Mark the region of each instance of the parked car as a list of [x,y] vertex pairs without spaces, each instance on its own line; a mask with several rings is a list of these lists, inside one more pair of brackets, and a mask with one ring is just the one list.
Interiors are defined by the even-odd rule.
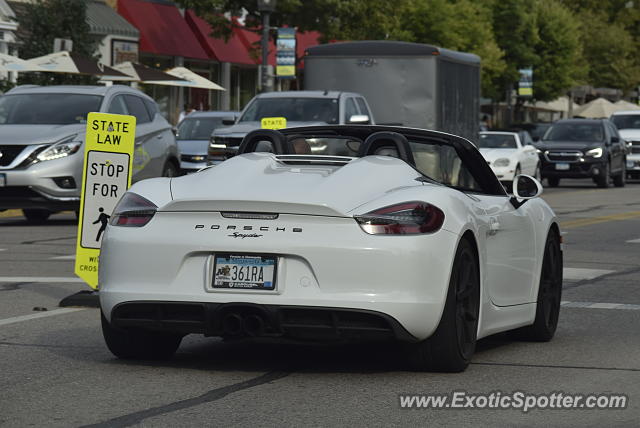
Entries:
[[504,131],[487,131],[485,132],[480,132],[478,146],[480,152],[500,181],[509,188],[515,176],[522,174],[526,174],[539,178],[540,174],[539,167],[539,159],[537,149],[533,146],[533,142],[527,131],[506,132]]
[[[473,355],[477,339],[508,330],[525,340],[550,341],[557,327],[562,291],[562,252],[559,222],[549,205],[539,196],[543,189],[537,180],[521,175],[515,183],[515,197],[507,194],[474,145],[462,137],[419,129],[384,126],[326,126],[254,131],[243,140],[238,156],[197,173],[168,180],[147,180],[135,184],[121,199],[103,236],[99,275],[102,331],[109,350],[121,359],[169,359],[188,333],[236,339],[256,337],[320,343],[394,341],[413,369],[457,372],[465,369]],[[295,145],[315,147],[311,154],[299,155]],[[263,144],[271,145],[272,153],[255,151]]]
[[617,188],[624,186],[626,178],[626,146],[614,124],[606,119],[566,119],[555,122],[547,131],[538,145],[538,149],[542,152],[542,166],[541,171],[542,177],[547,179],[549,185],[553,187],[557,186],[561,178],[591,178],[600,187],[605,188],[610,186],[611,179]]
[[632,111],[620,111],[613,114],[610,119],[617,128],[621,137],[627,142],[626,172],[629,178],[640,179],[640,110],[634,110]]
[[183,172],[193,172],[207,166],[207,158],[210,139],[212,134],[215,129],[230,126],[222,122],[232,117],[234,121],[238,116],[240,112],[228,111],[196,111],[188,115],[177,125],[176,138],[180,154],[180,167]]
[[217,163],[222,149],[227,148],[230,154],[235,153],[245,135],[253,130],[261,128],[261,119],[267,117],[284,117],[287,121],[287,127],[330,124],[376,124],[365,98],[356,93],[332,91],[283,91],[262,93],[254,97],[243,110],[235,124],[227,128],[216,129],[213,133],[211,139],[209,163]]
[[170,124],[159,113],[157,104],[151,98],[139,91],[126,86],[49,86],[43,87],[30,85],[13,88],[0,98],[0,210],[21,209],[29,222],[41,222],[47,219],[51,213],[63,210],[78,210],[81,190],[84,154],[83,143],[85,136],[87,113],[92,112],[101,112],[132,115],[137,118],[135,155],[133,165],[133,181],[154,177],[175,175],[179,172],[178,149]]

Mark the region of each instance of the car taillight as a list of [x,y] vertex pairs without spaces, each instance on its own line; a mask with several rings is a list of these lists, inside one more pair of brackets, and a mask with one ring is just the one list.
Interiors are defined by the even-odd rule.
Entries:
[[157,210],[157,206],[145,198],[133,192],[127,192],[115,207],[110,224],[115,226],[134,227],[141,227],[147,224],[155,214]]
[[438,208],[428,203],[415,201],[384,207],[363,215],[355,216],[356,221],[365,232],[369,234],[385,234],[389,235],[404,234],[424,234],[436,232],[440,229],[444,221],[445,217],[444,213]]

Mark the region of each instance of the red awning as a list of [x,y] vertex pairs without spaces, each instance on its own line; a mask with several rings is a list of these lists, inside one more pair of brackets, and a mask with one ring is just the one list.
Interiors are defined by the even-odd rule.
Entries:
[[[260,46],[262,34],[251,31],[243,27],[235,27],[234,30],[235,35],[240,39],[245,47],[252,57],[255,56],[255,64],[262,64],[262,55]],[[275,44],[271,39],[269,45],[268,64],[275,66],[276,64],[276,57],[275,53],[276,49]]]
[[140,51],[163,55],[178,56],[197,59],[208,59],[209,57],[200,44],[176,6],[140,0],[118,0],[118,12],[140,31]]
[[249,52],[235,31],[226,43],[223,39],[217,39],[210,36],[212,30],[209,24],[189,10],[185,15],[185,19],[195,35],[195,36],[210,58],[215,59],[221,62],[227,62],[237,64],[256,65],[255,59],[250,56]]

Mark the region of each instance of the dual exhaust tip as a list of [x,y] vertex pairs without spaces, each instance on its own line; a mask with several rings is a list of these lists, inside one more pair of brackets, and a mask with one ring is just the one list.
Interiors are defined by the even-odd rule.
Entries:
[[260,315],[254,314],[243,316],[236,313],[232,313],[225,315],[222,321],[222,327],[225,335],[234,336],[238,336],[242,334],[253,337],[263,336],[265,329],[265,321]]

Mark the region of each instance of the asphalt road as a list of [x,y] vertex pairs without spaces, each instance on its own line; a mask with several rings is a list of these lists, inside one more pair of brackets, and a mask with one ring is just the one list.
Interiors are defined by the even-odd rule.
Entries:
[[[33,227],[11,213],[0,213],[0,426],[151,426],[155,427],[228,425],[257,426],[290,425],[322,426],[331,425],[372,426],[407,425],[502,426],[638,426],[640,407],[640,183],[629,183],[624,189],[595,189],[590,182],[568,181],[556,189],[545,189],[544,197],[560,216],[566,234],[564,300],[557,336],[549,343],[514,342],[502,334],[482,340],[468,370],[460,374],[418,373],[404,370],[394,346],[305,346],[254,341],[230,343],[196,337],[187,337],[172,362],[131,362],[114,359],[103,343],[97,309],[59,309],[59,300],[86,287],[73,277],[76,219],[69,212],[54,216],[47,225]],[[401,409],[399,394],[446,393],[463,390],[473,394],[504,393],[549,394],[560,391],[566,394],[625,394],[628,398],[627,409],[540,409],[531,411],[482,409]]]

